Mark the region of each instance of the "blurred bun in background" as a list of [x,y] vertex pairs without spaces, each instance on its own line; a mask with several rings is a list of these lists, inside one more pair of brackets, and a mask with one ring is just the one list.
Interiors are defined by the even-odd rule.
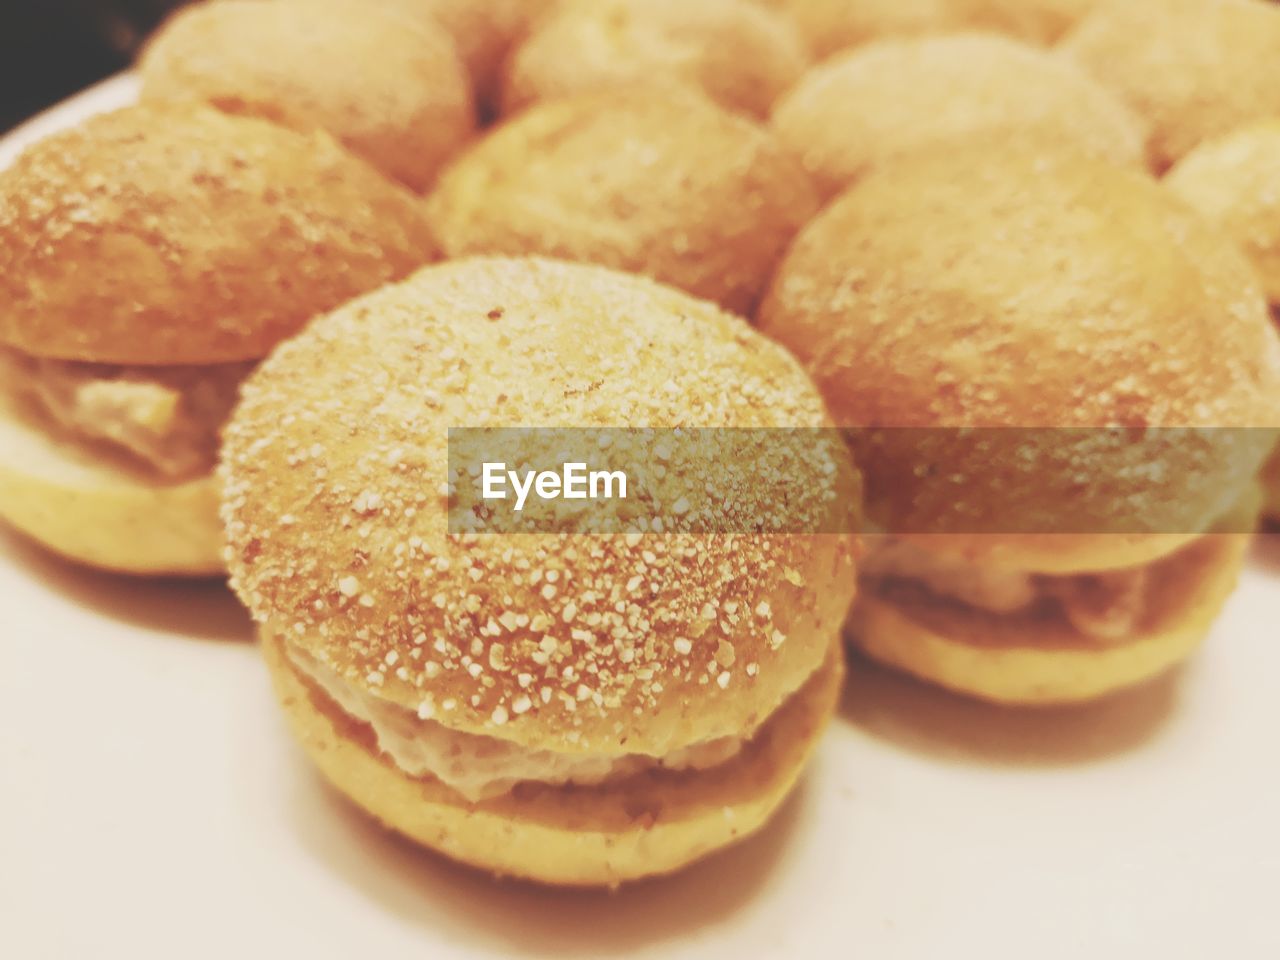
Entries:
[[1225,230],[1243,249],[1255,267],[1273,306],[1280,306],[1280,114],[1275,119],[1242,128],[1220,138],[1204,142],[1190,152],[1169,171],[1164,181],[1171,190]]
[[979,29],[1005,33],[1032,43],[1045,45],[1053,42],[1099,0],[762,0],[792,17],[817,58],[822,59],[840,51],[882,38],[946,33],[969,29]]
[[1258,0],[1106,0],[1066,38],[1062,49],[1089,70],[1145,119],[1151,130],[1150,152],[1157,170],[1165,170],[1198,144],[1249,123],[1280,116],[1280,5]]
[[443,164],[471,138],[477,124],[470,81],[449,34],[429,17],[398,12],[395,5],[354,4],[347,0],[215,0],[187,7],[170,19],[147,45],[140,63],[143,101],[199,99],[228,112],[258,116],[298,129],[322,128],[387,175],[420,192],[431,186]]
[[1001,140],[1034,134],[1050,149],[1057,146],[1086,152],[1117,163],[1136,167],[1144,164],[1143,131],[1135,115],[1084,71],[1048,52],[996,35],[966,34],[949,36],[879,41],[837,56],[813,69],[776,107],[772,125],[785,149],[807,169],[823,197],[829,197],[874,167],[954,137],[984,138],[996,150]]
[[703,92],[725,108],[760,117],[767,116],[775,100],[800,77],[808,63],[808,52],[792,24],[784,17],[745,0],[563,0],[511,56],[502,108],[507,114],[535,102],[617,86],[640,84],[686,84]]
[[[1273,317],[1280,323],[1280,117],[1273,120],[1244,128],[1217,139],[1204,142],[1190,152],[1170,170],[1163,183],[1221,228],[1241,247],[1254,266],[1270,301]],[[1263,472],[1263,487],[1267,499],[1265,511],[1271,518],[1280,518],[1280,449]]]
[[595,263],[649,276],[748,315],[794,233],[817,211],[817,201],[801,167],[784,153],[770,132],[696,94],[677,90],[629,89],[557,100],[532,107],[492,131],[451,166],[430,199],[430,218],[451,258],[475,254],[538,255]]

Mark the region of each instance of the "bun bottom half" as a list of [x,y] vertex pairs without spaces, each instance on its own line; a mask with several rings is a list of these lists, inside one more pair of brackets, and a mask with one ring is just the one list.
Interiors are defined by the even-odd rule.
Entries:
[[853,645],[877,661],[958,693],[1001,704],[1020,706],[1058,705],[1090,701],[1152,679],[1188,658],[1206,635],[1236,585],[1251,538],[1241,534],[1209,534],[1175,554],[1153,564],[1143,623],[1130,638],[1115,645],[1094,641],[1080,634],[1063,616],[1046,617],[1042,614],[995,614],[939,599],[921,590],[917,598],[888,597],[871,589],[862,589],[846,630]]
[[217,487],[212,475],[169,486],[149,479],[145,475],[54,437],[27,423],[10,405],[0,403],[0,520],[52,551],[78,563],[110,571],[139,575],[204,577],[224,574]]
[[506,795],[471,804],[438,780],[408,776],[378,752],[371,728],[348,715],[289,663],[281,638],[263,633],[263,649],[273,682],[291,727],[326,780],[384,826],[450,858],[485,871],[556,886],[599,887],[670,873],[757,832],[790,794],[837,705],[844,671],[841,645],[834,642],[825,664],[763,724],[749,743],[732,760],[706,771],[656,771],[593,787],[522,783]]

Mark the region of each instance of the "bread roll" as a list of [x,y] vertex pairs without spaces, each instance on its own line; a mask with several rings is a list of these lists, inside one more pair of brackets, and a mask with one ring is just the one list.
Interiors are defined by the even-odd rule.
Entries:
[[[447,512],[448,430],[453,425],[821,426],[827,422],[821,400],[790,355],[715,307],[645,280],[594,267],[535,260],[476,259],[440,264],[325,317],[274,354],[254,375],[226,435],[224,516],[233,586],[262,626],[278,690],[304,742],[331,781],[391,827],[466,863],[552,883],[611,884],[675,868],[756,829],[784,796],[834,704],[840,667],[835,641],[854,588],[852,538],[846,535],[463,534],[449,531]],[[715,761],[682,760],[713,750]]]
[[460,158],[443,178],[430,203],[431,217],[447,253],[455,257],[474,254],[541,255],[593,263],[644,274],[744,314],[751,311],[791,237],[817,209],[816,199],[800,165],[785,155],[770,133],[692,93],[637,90],[588,95],[537,105],[498,128]]
[[222,571],[212,470],[219,431],[244,374],[281,339],[298,331],[311,317],[435,258],[436,244],[414,197],[341,149],[325,134],[302,135],[255,119],[228,117],[201,105],[143,105],[94,118],[36,144],[0,175],[0,366],[4,388],[0,413],[0,517],[66,557],[107,569],[143,574],[209,575]]
[[1280,115],[1280,5],[1251,0],[1107,0],[1065,38],[1063,49],[1130,105],[1146,121],[1151,131],[1150,151],[1157,170],[1165,170],[1201,142],[1226,134],[1241,126]]
[[1054,55],[995,35],[959,34],[921,39],[883,40],[836,57],[814,69],[777,106],[772,125],[784,147],[806,167],[823,196],[831,197],[867,171],[913,152],[965,137],[995,143],[1035,135],[1048,149],[1057,145],[1086,152],[1122,165],[1143,166],[1145,131],[1134,114],[1082,70]]
[[473,136],[476,120],[471,84],[448,33],[426,15],[410,16],[392,7],[332,0],[261,3],[257,0],[218,0],[185,7],[166,22],[150,41],[140,61],[143,101],[199,100],[231,113],[258,116],[304,131],[324,129],[386,175],[418,191],[428,189],[445,163]]
[[807,64],[807,51],[789,20],[742,0],[565,0],[539,24],[514,54],[508,69],[503,110],[509,114],[536,102],[597,91],[607,87],[641,85],[687,85],[706,94],[723,107],[760,118],[767,117],[775,100],[799,79]]

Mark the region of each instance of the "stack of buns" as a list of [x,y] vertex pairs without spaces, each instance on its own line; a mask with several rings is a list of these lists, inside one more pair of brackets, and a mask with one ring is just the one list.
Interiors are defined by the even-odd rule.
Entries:
[[[966,696],[1025,706],[1094,700],[1150,679],[1190,657],[1230,597],[1260,513],[1280,514],[1280,335],[1280,7],[1258,0],[385,0],[206,0],[181,10],[151,38],[139,62],[140,102],[43,140],[0,174],[0,518],[79,564],[139,575],[224,576],[256,620],[275,691],[302,746],[331,783],[387,827],[461,862],[547,884],[600,886],[670,872],[760,830],[795,785],[837,706],[846,647]],[[452,429],[461,427],[711,431],[836,438],[821,492],[843,522],[790,529],[673,530],[631,506],[603,508],[607,531],[459,529]],[[713,458],[681,480],[712,491],[720,466]]]

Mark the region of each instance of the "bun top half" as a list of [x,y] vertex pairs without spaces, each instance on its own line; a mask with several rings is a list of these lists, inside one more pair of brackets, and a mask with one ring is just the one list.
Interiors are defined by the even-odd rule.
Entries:
[[[735,317],[668,287],[602,268],[540,260],[473,259],[435,265],[324,317],[274,353],[245,385],[242,404],[226,431],[224,516],[233,586],[257,619],[361,688],[458,729],[567,752],[663,754],[696,741],[748,733],[819,667],[829,652],[854,591],[852,538],[846,535],[641,533],[451,533],[448,524],[449,428],[459,426],[821,427],[829,423],[821,399],[792,356]],[[832,455],[848,464],[845,447],[833,433]]]
[[416,17],[397,7],[343,0],[304,0],[264,3],[259,0],[218,0],[186,6],[168,20],[150,40],[139,64],[143,101],[203,101],[228,113],[261,117],[301,131],[323,129],[390,178],[420,192],[429,188],[443,165],[474,135],[476,119],[470,80],[448,33],[423,10]]
[[1163,171],[1201,142],[1280,114],[1280,7],[1264,0],[1109,0],[1101,3],[1064,39],[1061,49],[1088,69],[1146,121],[1151,131],[1149,150],[1156,168]]
[[1271,120],[1238,129],[1223,137],[1200,144],[1171,169],[1163,182],[1185,201],[1221,227],[1242,247],[1257,270],[1271,303],[1280,307],[1280,119],[1279,115]]
[[1144,167],[1145,130],[1128,108],[1079,66],[1053,53],[1000,36],[980,33],[961,33],[939,36],[881,40],[832,59],[814,69],[778,103],[771,122],[782,145],[806,167],[824,198],[831,197],[874,166],[892,162],[901,156],[964,136],[997,142],[1034,131],[1045,139],[1120,164]]
[[887,37],[920,36],[978,29],[1009,35],[1033,44],[1046,45],[1052,43],[1096,4],[1099,0],[766,0],[793,18],[816,55],[822,60],[835,53]]
[[502,104],[504,113],[512,113],[536,102],[620,86],[662,83],[685,84],[701,91],[723,107],[761,118],[767,117],[777,97],[798,80],[808,64],[808,50],[789,19],[747,0],[562,0],[510,56]]
[[692,91],[675,88],[628,88],[537,103],[491,131],[446,169],[428,204],[432,220],[447,255],[533,255],[591,263],[649,276],[747,316],[753,311],[769,276],[795,233],[818,209],[817,197],[801,165],[783,149],[771,132]]
[[[937,532],[1066,530],[1051,521],[1070,519],[1070,529],[1103,533],[1140,522],[1153,533],[1203,531],[1252,482],[1270,439],[1265,428],[1280,426],[1280,348],[1258,282],[1236,247],[1147,175],[1025,140],[996,152],[983,143],[958,144],[880,169],[844,193],[799,235],[759,312],[761,329],[793,349],[813,374],[841,426],[927,428],[897,433],[899,451],[864,452],[869,514],[893,527]],[[1018,562],[1051,569],[1106,566],[1140,560],[1142,548],[1105,556],[1119,540],[1086,536],[1077,555],[1059,545],[1050,556],[1022,556]],[[1037,451],[985,450],[955,427],[1024,428],[1002,436]],[[1106,427],[1126,428],[1142,442],[1111,438]],[[913,473],[924,458],[936,463],[936,478]],[[962,491],[945,478],[963,468],[970,480]],[[1193,434],[1159,427],[1206,427]]]
[[151,365],[210,364],[258,359],[316,315],[437,257],[436,242],[416,198],[343,150],[326,134],[303,135],[254,119],[225,116],[211,109],[187,104],[136,106],[96,117],[32,146],[0,178],[0,341],[32,355],[66,360]]

